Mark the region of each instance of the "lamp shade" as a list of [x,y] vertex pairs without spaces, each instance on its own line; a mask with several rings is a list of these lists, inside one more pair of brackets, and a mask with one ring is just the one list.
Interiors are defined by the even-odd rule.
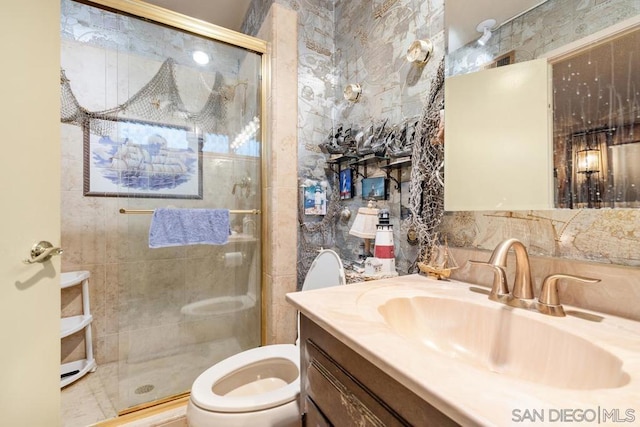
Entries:
[[367,239],[372,239],[376,236],[378,216],[379,209],[372,207],[372,203],[369,203],[368,207],[363,207],[359,208],[357,215],[351,228],[348,234]]
[[600,168],[600,151],[596,149],[586,149],[577,152],[577,171],[580,173],[590,173],[599,172]]

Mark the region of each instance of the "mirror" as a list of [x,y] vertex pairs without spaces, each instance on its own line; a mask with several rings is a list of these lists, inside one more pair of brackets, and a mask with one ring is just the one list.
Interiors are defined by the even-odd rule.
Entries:
[[553,72],[553,102],[554,108],[553,131],[555,186],[556,190],[555,207],[566,208],[636,208],[640,206],[640,25],[608,40],[597,43],[577,53],[561,59],[551,60]]
[[[447,39],[446,80],[445,119],[445,210],[517,210],[559,208],[639,207],[640,121],[640,45],[629,29],[640,28],[640,16],[631,1],[620,1],[603,11],[597,6],[582,2],[532,1],[480,1],[472,3],[480,12],[474,16],[468,1],[450,0],[445,3],[445,20]],[[480,127],[496,130],[493,141],[520,141],[525,133],[520,125],[507,126],[506,122],[522,119],[520,106],[499,114],[489,109],[498,102],[496,83],[484,81],[500,69],[505,75],[518,72],[517,67],[507,64],[531,62],[535,58],[546,58],[552,66],[553,90],[550,94],[554,120],[549,124],[548,138],[540,137],[539,151],[536,155],[506,146],[498,153],[478,149],[479,142],[485,142],[479,132]],[[548,193],[540,194],[540,183],[532,181],[516,184],[516,195],[498,193],[499,185],[513,179],[515,173],[506,171],[504,166],[513,166],[517,162],[548,173]],[[456,173],[456,156],[450,152],[474,153],[475,172]],[[475,84],[457,98],[452,96],[454,77],[475,73]],[[478,101],[477,90],[485,91],[481,105],[459,117],[456,112],[460,102],[468,103]],[[466,178],[471,193],[454,203],[455,182]],[[526,103],[530,96],[514,91],[509,95]],[[536,114],[530,112],[532,120],[548,112],[548,105]],[[486,30],[481,24],[493,19],[496,23]],[[488,183],[480,186],[477,178],[481,174]],[[534,158],[547,159],[536,165],[531,164]],[[465,139],[459,139],[463,130],[470,134]],[[477,40],[482,37],[486,43],[481,47]],[[607,36],[616,39],[602,42]],[[493,162],[499,156],[501,165]],[[522,9],[506,9],[517,5]],[[541,207],[541,199],[548,201]]]

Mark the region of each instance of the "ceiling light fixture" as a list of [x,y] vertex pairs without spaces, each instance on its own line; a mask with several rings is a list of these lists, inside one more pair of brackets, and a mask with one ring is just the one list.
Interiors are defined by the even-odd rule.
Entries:
[[492,36],[491,30],[495,27],[496,23],[496,19],[488,19],[481,22],[476,28],[477,31],[482,33],[482,35],[477,41],[479,45],[484,46]]
[[210,59],[208,54],[202,51],[197,50],[199,51],[194,51],[192,54],[192,58],[196,63],[200,65],[204,65],[208,64]]

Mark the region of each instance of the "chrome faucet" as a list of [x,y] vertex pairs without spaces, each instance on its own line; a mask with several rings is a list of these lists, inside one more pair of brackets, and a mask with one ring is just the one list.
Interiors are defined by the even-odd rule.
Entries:
[[[489,295],[489,299],[507,304],[514,307],[527,308],[534,308],[544,314],[555,316],[566,316],[559,300],[556,283],[560,279],[569,279],[587,283],[595,283],[601,280],[579,276],[564,274],[553,274],[546,277],[543,282],[540,295],[537,301],[534,300],[533,284],[528,254],[526,248],[522,242],[512,238],[499,243],[494,250],[488,262],[470,261],[471,264],[488,266],[494,270],[494,281]],[[516,259],[515,280],[510,293],[506,274],[507,256],[511,248],[514,249]]]

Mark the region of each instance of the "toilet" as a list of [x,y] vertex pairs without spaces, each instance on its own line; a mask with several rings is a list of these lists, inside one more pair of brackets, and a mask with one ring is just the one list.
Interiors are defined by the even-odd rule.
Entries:
[[[297,344],[286,344],[268,345],[244,351],[221,361],[202,373],[193,383],[187,410],[187,419],[189,427],[210,427],[214,426],[235,427],[247,426],[258,427],[284,427],[300,425],[300,409],[298,399],[300,391],[300,352]],[[332,250],[322,250],[313,262],[303,284],[302,291],[331,287],[346,284],[346,279],[342,263],[338,255]]]

